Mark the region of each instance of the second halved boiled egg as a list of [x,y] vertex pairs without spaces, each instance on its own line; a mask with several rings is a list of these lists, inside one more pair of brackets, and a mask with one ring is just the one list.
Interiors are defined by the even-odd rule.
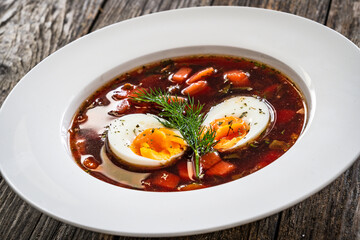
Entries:
[[204,121],[203,125],[207,127],[212,127],[216,132],[215,140],[219,142],[214,147],[217,151],[224,152],[233,150],[247,145],[256,140],[268,127],[274,115],[273,111],[269,105],[263,100],[259,98],[250,96],[238,96],[226,100],[210,109]]
[[113,120],[109,126],[107,136],[107,143],[109,151],[121,162],[132,167],[139,167],[143,169],[155,169],[167,166],[171,164],[184,153],[187,147],[186,143],[182,138],[180,134],[177,130],[167,128],[161,124],[155,115],[149,114],[130,114]]

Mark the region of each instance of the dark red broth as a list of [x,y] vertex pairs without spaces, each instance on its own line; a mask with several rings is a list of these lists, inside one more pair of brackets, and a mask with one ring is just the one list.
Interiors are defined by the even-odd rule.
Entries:
[[[72,124],[69,130],[69,141],[72,154],[78,165],[89,174],[103,181],[126,188],[150,191],[173,191],[190,190],[217,185],[238,179],[250,174],[270,164],[286,152],[297,140],[304,126],[306,108],[303,96],[290,80],[280,72],[264,64],[242,58],[237,58],[222,56],[193,56],[166,60],[137,68],[114,79],[96,91],[83,103],[74,117]],[[204,176],[200,179],[191,180],[188,175],[187,164],[192,155],[191,151],[187,151],[174,165],[159,170],[145,171],[131,171],[124,167],[112,155],[105,161],[101,156],[101,151],[105,150],[106,128],[110,121],[127,114],[138,113],[146,113],[159,114],[159,109],[150,104],[133,102],[130,98],[134,91],[141,89],[159,88],[174,95],[186,97],[182,93],[185,88],[194,83],[185,83],[193,74],[211,67],[215,70],[211,73],[193,81],[197,84],[189,93],[196,101],[200,101],[204,106],[205,113],[213,106],[230,97],[243,95],[258,96],[265,99],[274,107],[276,119],[270,132],[264,137],[250,144],[246,147],[230,153],[210,153],[202,159]],[[247,74],[247,83],[224,80],[224,74],[235,70],[240,70]],[[173,76],[182,68],[178,76]]]

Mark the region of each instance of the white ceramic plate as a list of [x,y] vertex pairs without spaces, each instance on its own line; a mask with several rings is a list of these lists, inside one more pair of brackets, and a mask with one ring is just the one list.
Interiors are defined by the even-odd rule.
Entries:
[[[122,22],[105,28],[88,35],[64,47],[41,62],[24,77],[4,102],[0,112],[1,152],[0,168],[3,176],[12,188],[25,200],[38,209],[59,220],[84,228],[107,233],[134,236],[173,236],[208,232],[243,224],[268,216],[295,204],[326,186],[350,166],[358,157],[360,150],[360,102],[358,95],[360,88],[360,51],[353,43],[334,31],[307,19],[279,12],[261,9],[234,7],[210,7],[177,10],[154,14]],[[163,193],[137,191],[117,187],[98,180],[82,171],[72,159],[66,146],[66,131],[72,116],[81,102],[95,89],[116,75],[135,66],[161,58],[204,52],[242,54],[274,65],[292,76],[307,98],[310,111],[306,129],[295,145],[282,157],[262,170],[241,179],[218,186],[195,191]]]

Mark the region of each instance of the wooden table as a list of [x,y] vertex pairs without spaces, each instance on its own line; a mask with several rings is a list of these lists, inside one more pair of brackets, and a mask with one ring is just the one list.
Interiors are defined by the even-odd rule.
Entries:
[[[44,58],[66,44],[82,36],[105,26],[121,21],[138,16],[171,9],[199,6],[222,5],[248,6],[272,9],[291,13],[311,19],[338,31],[359,46],[360,42],[360,0],[317,0],[289,1],[259,0],[255,1],[235,0],[231,1],[209,0],[148,0],[133,1],[129,0],[98,0],[76,1],[60,0],[56,1],[48,0],[1,0],[0,5],[0,105],[19,80],[32,68]],[[360,158],[353,166],[323,190],[304,201],[286,210],[261,220],[249,224],[226,230],[194,236],[184,237],[178,239],[338,239],[360,239]],[[36,210],[17,196],[0,175],[0,239],[131,239],[127,237],[112,236],[89,231],[71,226],[53,219]]]

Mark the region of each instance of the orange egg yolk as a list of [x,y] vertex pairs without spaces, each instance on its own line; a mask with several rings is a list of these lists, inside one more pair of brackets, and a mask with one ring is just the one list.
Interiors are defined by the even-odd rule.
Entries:
[[212,128],[216,131],[215,141],[218,141],[214,148],[221,152],[226,150],[232,147],[239,141],[249,132],[250,128],[246,122],[240,118],[232,116],[226,117],[214,120],[210,124]]
[[164,128],[149,128],[138,134],[133,142],[129,148],[138,155],[148,158],[156,160],[168,160],[172,157],[182,152],[186,149],[186,143],[181,137],[171,130]]

